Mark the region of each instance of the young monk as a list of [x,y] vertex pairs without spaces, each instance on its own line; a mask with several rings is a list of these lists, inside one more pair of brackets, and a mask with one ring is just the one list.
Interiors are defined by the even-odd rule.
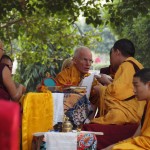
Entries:
[[127,39],[121,39],[117,41],[116,41],[112,49],[110,60],[113,68],[118,68],[114,78],[113,82],[107,86],[100,85],[100,99],[98,104],[97,102],[97,105],[100,109],[100,116],[99,118],[95,118],[92,120],[90,120],[94,123],[103,124],[118,124],[118,125],[130,123],[139,123],[141,119],[143,113],[144,107],[144,103],[142,102],[138,102],[134,94],[133,90],[133,86],[132,82],[133,76],[135,73],[137,69],[142,69],[143,67],[141,63],[139,62],[134,58],[135,50],[134,44],[129,40]]
[[[115,74],[118,68],[116,68],[112,67],[112,63],[110,58],[110,65],[107,67],[101,68],[100,71],[101,74],[106,74],[110,76],[111,76],[112,79],[114,79]],[[110,57],[111,59],[111,54],[113,49],[111,47],[110,53]]]
[[121,142],[120,143],[115,145],[112,149],[115,150],[149,150],[150,148],[150,68],[146,68],[141,70],[134,75],[133,83],[134,87],[134,91],[136,96],[138,99],[139,100],[146,100],[147,102],[147,106],[146,113],[144,118],[144,122],[143,126],[141,130],[141,135],[134,138],[131,138],[125,141]]
[[100,71],[100,77],[99,75],[95,75],[96,79],[103,85],[110,85],[108,84],[112,83],[113,80],[116,72],[118,68],[118,66],[112,66],[111,58],[112,50],[113,50],[111,47],[110,54],[110,65],[107,67],[101,68]]

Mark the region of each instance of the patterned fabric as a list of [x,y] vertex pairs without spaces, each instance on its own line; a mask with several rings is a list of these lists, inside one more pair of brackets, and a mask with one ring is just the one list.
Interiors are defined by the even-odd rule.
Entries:
[[[68,118],[69,116],[69,120],[73,123],[72,124],[74,127],[75,128],[80,125],[84,123],[84,122],[92,112],[92,108],[91,107],[90,102],[87,98],[85,94],[84,96],[80,96],[80,98],[78,97],[79,99],[76,100],[76,102],[74,101],[75,103],[72,103],[72,107],[71,104],[69,107],[71,107],[67,110],[66,110],[65,114]],[[68,106],[69,104],[68,102],[67,104],[67,100],[64,102],[66,107],[66,105]],[[71,102],[73,101],[69,96],[68,100],[69,99],[68,101]],[[77,96],[80,94],[76,94]]]
[[73,107],[78,101],[80,99],[84,96],[84,94],[72,93],[64,93],[64,110],[65,112],[69,109]]
[[89,133],[83,134],[85,133],[80,133],[79,135],[78,133],[77,142],[78,140],[77,145],[77,150],[96,150],[97,148],[97,143],[96,136],[93,134]]

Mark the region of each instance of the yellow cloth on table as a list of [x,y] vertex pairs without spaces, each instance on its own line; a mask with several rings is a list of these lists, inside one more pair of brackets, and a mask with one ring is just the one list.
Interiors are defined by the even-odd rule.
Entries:
[[32,92],[25,95],[22,100],[23,113],[22,116],[22,150],[31,150],[32,137],[33,133],[38,132],[47,132],[48,130],[53,128],[53,111],[54,113],[53,106],[52,92],[44,93],[32,93]]
[[131,138],[115,145],[113,148],[113,150],[150,150],[150,101],[148,104],[146,113],[143,126],[141,132],[141,136],[138,136],[134,138]]
[[[129,100],[124,100],[134,95],[133,88],[132,79],[133,81],[133,76],[135,72],[133,65],[129,62],[125,62],[121,64],[116,73],[114,79],[114,81],[106,87],[102,86],[100,88],[100,107],[99,105],[100,111],[100,117],[98,118],[94,118],[92,121],[92,122],[102,124],[116,124],[135,123],[139,123],[142,116],[145,104],[145,101],[140,102],[135,98],[133,98]],[[130,60],[132,61],[140,67],[138,68],[143,68],[143,66],[136,60],[132,57],[130,57],[125,61]]]

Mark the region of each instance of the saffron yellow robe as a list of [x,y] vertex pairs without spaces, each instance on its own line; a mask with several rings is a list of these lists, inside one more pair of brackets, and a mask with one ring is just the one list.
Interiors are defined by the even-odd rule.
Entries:
[[57,75],[55,79],[58,85],[63,86],[67,86],[69,85],[72,86],[70,85],[74,86],[78,86],[82,79],[85,77],[90,75],[89,73],[84,75],[85,76],[81,76],[81,74],[74,65],[71,66],[63,70]]
[[[76,65],[71,65],[71,66],[63,70],[56,76],[55,81],[56,81],[58,85],[63,86],[78,86],[82,79],[84,79],[84,77],[86,77],[90,75],[90,73],[85,74],[84,76],[79,72],[75,66]],[[94,80],[92,84],[92,87],[90,95],[91,96],[90,98],[90,102],[92,103],[96,103],[92,101],[95,101],[95,98],[97,99],[97,97],[94,97],[96,98],[91,97],[95,95],[94,91],[95,92],[93,89],[94,86],[99,84],[97,80],[94,77]]]
[[[132,79],[133,81],[133,76],[135,72],[135,70],[133,66],[134,65],[129,62],[123,62],[119,67],[115,75],[114,80],[113,82],[106,87],[105,86],[101,86],[100,89],[100,107],[99,105],[100,111],[100,116],[99,118],[95,118],[91,121],[94,123],[105,124],[118,124],[133,123],[139,123],[142,116],[145,104],[145,100],[144,102],[140,102],[135,98],[129,99],[131,100],[124,100],[134,95],[133,88]],[[143,68],[143,66],[136,60],[132,57],[130,57],[126,59],[126,61],[129,60],[133,61],[139,68]]]
[[150,150],[150,102],[148,102],[147,109],[145,117],[143,126],[141,131],[141,135],[134,138],[131,138],[127,140],[121,142],[117,144],[113,147],[113,150]]

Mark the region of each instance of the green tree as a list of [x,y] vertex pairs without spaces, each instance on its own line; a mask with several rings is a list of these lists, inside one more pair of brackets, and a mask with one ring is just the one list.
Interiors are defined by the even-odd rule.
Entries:
[[[21,76],[16,77],[19,81],[26,84],[30,89],[37,78],[41,78],[47,70],[43,67],[46,66],[53,76],[58,72],[60,64],[64,58],[69,57],[68,54],[72,54],[74,48],[79,45],[86,45],[95,48],[96,42],[101,40],[98,34],[96,35],[98,28],[103,25],[111,25],[117,35],[124,33],[118,31],[123,31],[121,27],[125,28],[127,24],[135,19],[141,14],[141,19],[144,15],[146,19],[149,15],[150,1],[148,0],[143,1],[139,0],[128,1],[126,0],[107,0],[105,5],[100,4],[102,0],[68,0],[26,0],[17,0],[12,2],[11,0],[0,0],[0,38],[4,41],[5,45],[6,52],[10,55],[15,55],[19,63],[18,72]],[[94,35],[92,30],[88,32],[83,36],[80,31],[80,27],[78,28],[75,24],[81,12],[85,18],[87,24],[93,24],[96,28]],[[38,64],[44,70],[40,71],[37,66]],[[142,44],[139,48],[143,49]]]
[[136,49],[136,58],[140,61],[142,62],[145,67],[150,65],[149,59],[150,55],[149,47],[150,39],[150,1],[148,0],[143,1],[137,0],[130,1],[122,0],[123,1],[114,0],[113,3],[109,3],[104,6],[106,12],[104,13],[106,14],[105,17],[109,20],[109,25],[112,30],[117,36],[117,38],[127,38],[131,40],[135,45]]
[[[130,39],[135,45],[136,49],[136,58],[146,67],[150,66],[150,60],[149,62],[150,52],[149,48],[150,38],[150,18],[145,17],[141,17],[140,14],[136,19],[132,20],[134,21],[130,23],[129,22],[127,26],[121,26],[120,29],[118,28],[114,31],[118,33],[118,38],[122,38],[122,37]],[[117,31],[121,30],[120,31],[120,32]]]
[[17,58],[18,62],[18,74],[15,78],[20,82],[26,85],[28,90],[35,90],[35,82],[40,82],[44,75],[47,70],[54,76],[59,70],[61,64],[64,58],[69,57],[72,53],[74,48],[79,45],[85,45],[90,46],[90,41],[89,36],[90,33],[83,37],[79,32],[79,28],[74,25],[79,15],[81,10],[89,11],[97,8],[97,4],[91,9],[91,2],[86,4],[84,0],[80,0],[76,1],[72,0],[68,1],[64,0],[60,1],[44,0],[24,0],[16,1],[6,0],[5,3],[1,0],[0,3],[0,38],[4,41],[7,54],[11,55]]

